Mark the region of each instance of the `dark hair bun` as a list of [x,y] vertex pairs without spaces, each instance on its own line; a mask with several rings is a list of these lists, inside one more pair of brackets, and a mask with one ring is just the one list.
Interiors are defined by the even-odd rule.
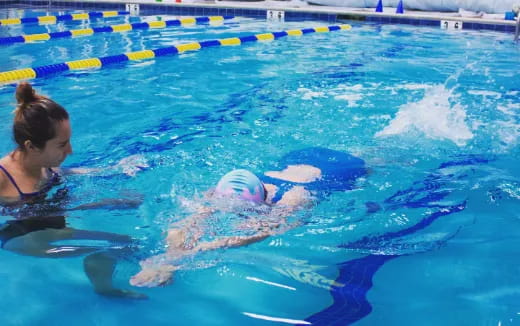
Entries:
[[32,87],[30,83],[26,82],[22,82],[17,86],[16,93],[16,99],[19,106],[23,106],[36,100],[37,96],[35,91]]

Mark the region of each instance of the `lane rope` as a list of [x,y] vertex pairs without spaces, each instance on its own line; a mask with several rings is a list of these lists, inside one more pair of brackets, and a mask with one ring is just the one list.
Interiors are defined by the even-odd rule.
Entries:
[[225,20],[233,19],[235,16],[210,16],[206,17],[197,17],[160,21],[143,22],[128,24],[110,25],[98,27],[82,29],[68,30],[58,32],[20,35],[0,38],[0,45],[9,45],[17,43],[21,43],[44,42],[52,39],[88,36],[99,33],[120,33],[138,30],[155,29],[160,29],[175,26],[184,26],[196,24],[213,23],[221,22]]
[[105,11],[103,12],[93,12],[83,13],[67,14],[55,16],[46,16],[30,17],[16,18],[0,19],[0,26],[9,25],[29,24],[33,23],[37,23],[42,25],[49,24],[56,24],[62,21],[87,20],[95,18],[103,18],[120,16],[125,15],[130,15],[130,11]]
[[161,56],[179,54],[184,52],[193,51],[208,47],[229,46],[239,45],[250,42],[261,41],[270,41],[289,36],[300,36],[312,33],[322,33],[343,30],[351,30],[351,25],[333,25],[313,28],[297,29],[277,32],[257,34],[239,37],[234,37],[223,39],[208,40],[199,42],[186,43],[173,46],[150,50],[135,51],[117,55],[95,58],[91,58],[30,68],[26,68],[3,72],[0,72],[0,83],[8,83],[26,79],[38,78],[61,72],[72,70],[96,68],[101,68],[113,64],[129,61],[153,59]]

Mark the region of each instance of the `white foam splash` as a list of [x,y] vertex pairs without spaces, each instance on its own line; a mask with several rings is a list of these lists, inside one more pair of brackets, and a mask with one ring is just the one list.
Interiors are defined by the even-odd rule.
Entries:
[[402,134],[414,130],[422,132],[426,137],[434,139],[445,139],[450,140],[459,146],[464,146],[468,140],[472,139],[473,135],[466,123],[466,113],[463,107],[458,103],[451,105],[449,100],[452,96],[451,91],[447,89],[442,85],[438,85],[426,90],[424,98],[417,102],[404,104],[399,109],[394,119],[382,130],[375,134],[376,137],[381,137]]
[[311,100],[315,98],[325,97],[325,93],[323,92],[316,92],[306,88],[298,88],[297,91],[301,93],[304,93],[301,99],[306,100]]
[[520,137],[520,130],[519,125],[514,122],[515,121],[499,121],[495,122],[497,129],[497,134],[501,141],[509,146],[516,146],[517,142]]
[[501,105],[497,106],[497,110],[505,115],[505,120],[499,121],[494,122],[497,131],[496,133],[503,144],[507,147],[511,147],[517,145],[520,138],[520,124],[517,123],[518,119],[517,117],[520,110],[520,103],[507,103],[509,104]]
[[496,106],[498,107],[496,108],[503,113],[511,116],[515,116],[520,110],[520,103],[508,103],[510,104]]
[[491,91],[481,90],[469,90],[468,92],[469,94],[474,95],[486,97],[493,97],[497,99],[499,99],[503,96],[500,93]]
[[353,85],[346,85],[342,84],[337,87],[338,90],[354,91],[358,92],[362,90],[363,89],[363,85],[359,84]]
[[357,105],[357,101],[362,99],[363,98],[361,94],[346,94],[342,95],[339,95],[335,96],[335,99],[338,100],[344,100],[348,102],[348,107],[353,107]]
[[364,86],[360,84],[352,85],[345,85],[341,84],[336,89],[332,90],[329,95],[333,96],[335,100],[340,100],[347,101],[347,107],[353,107],[357,106],[357,101],[363,99],[362,92]]
[[422,90],[429,89],[433,86],[429,84],[410,83],[406,83],[408,84],[401,84],[383,87],[383,90],[387,90],[393,91],[401,89],[410,90]]

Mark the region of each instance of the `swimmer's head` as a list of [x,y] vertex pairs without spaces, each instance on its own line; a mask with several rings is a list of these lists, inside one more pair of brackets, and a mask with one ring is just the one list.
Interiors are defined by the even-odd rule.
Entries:
[[238,169],[230,172],[223,176],[218,183],[215,190],[217,194],[228,196],[236,196],[241,199],[256,203],[261,203],[265,201],[267,193],[266,192],[263,184],[257,176],[247,170],[242,169]]

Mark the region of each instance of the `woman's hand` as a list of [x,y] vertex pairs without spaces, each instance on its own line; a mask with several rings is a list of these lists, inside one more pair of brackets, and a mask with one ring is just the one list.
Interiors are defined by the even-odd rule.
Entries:
[[86,174],[101,173],[106,171],[110,172],[113,170],[121,170],[125,174],[132,177],[136,175],[138,171],[144,170],[149,167],[149,165],[146,159],[143,155],[137,154],[126,157],[122,159],[116,164],[112,166],[101,168],[85,168],[81,167],[75,168],[54,168],[55,170],[59,170],[61,174]]

